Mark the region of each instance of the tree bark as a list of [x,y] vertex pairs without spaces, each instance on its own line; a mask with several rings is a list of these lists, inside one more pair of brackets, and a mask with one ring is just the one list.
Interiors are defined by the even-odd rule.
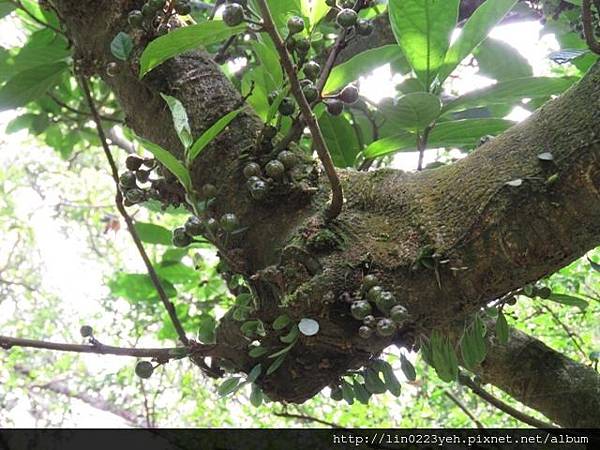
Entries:
[[[537,111],[530,119],[516,126],[452,166],[414,174],[385,169],[367,173],[339,170],[347,200],[342,213],[333,223],[326,225],[321,217],[329,199],[329,187],[314,162],[304,159],[296,170],[294,190],[287,195],[277,195],[267,204],[257,204],[248,197],[241,172],[247,154],[258,154],[256,143],[262,124],[248,109],[198,157],[192,172],[195,189],[212,182],[220,191],[210,212],[215,218],[226,212],[235,212],[248,232],[228,247],[228,257],[235,262],[234,270],[247,275],[258,295],[258,308],[252,315],[267,324],[268,334],[261,343],[275,351],[283,347],[269,325],[283,311],[296,321],[306,317],[318,320],[321,330],[313,337],[301,336],[280,369],[257,381],[271,399],[303,403],[349,370],[361,367],[391,343],[410,346],[418,335],[426,335],[433,329],[449,328],[500,295],[553,272],[600,243],[600,166],[599,162],[600,68],[597,64],[577,86]],[[113,59],[108,46],[116,33],[126,28],[126,13],[143,2],[136,0],[101,2],[86,0],[58,0],[54,1],[70,35],[81,70],[102,75],[115,92],[125,112],[127,124],[139,134],[180,156],[182,151],[161,93],[177,96],[186,107],[195,137],[241,102],[237,92],[205,51],[199,50],[171,59],[140,82],[135,58],[114,78],[105,77],[103,68]],[[392,338],[360,339],[356,333],[360,324],[350,316],[347,304],[338,300],[343,293],[355,294],[365,273],[375,273],[384,287],[392,291],[408,310],[412,320]],[[259,361],[266,367],[273,359],[248,357],[248,340],[229,313],[218,329],[218,346],[237,369],[248,371]],[[436,270],[412,269],[420,251],[431,247],[444,262]],[[506,385],[507,391],[524,402],[534,403],[535,393]],[[496,364],[490,363],[486,376],[504,386],[505,381]],[[536,156],[551,151],[555,160],[546,164]],[[137,56],[145,43],[145,36],[135,35]],[[514,188],[505,183],[520,178],[523,185]],[[586,368],[573,363],[570,375]],[[547,408],[549,404],[537,401],[534,407]],[[546,384],[543,393],[551,392]]]

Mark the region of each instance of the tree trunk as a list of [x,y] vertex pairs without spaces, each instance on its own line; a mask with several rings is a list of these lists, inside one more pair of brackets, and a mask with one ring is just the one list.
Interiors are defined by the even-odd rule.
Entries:
[[[554,272],[600,243],[600,166],[599,162],[600,68],[597,64],[581,83],[516,126],[452,166],[413,174],[387,169],[362,174],[352,170],[339,170],[347,199],[341,216],[327,225],[321,217],[329,198],[329,187],[314,162],[305,160],[295,171],[296,186],[289,194],[274,193],[270,202],[258,205],[249,198],[241,171],[247,154],[260,154],[256,144],[262,125],[250,110],[238,116],[231,126],[203,152],[193,167],[194,188],[212,182],[219,192],[210,212],[215,218],[226,212],[235,212],[248,232],[228,247],[227,253],[235,271],[248,275],[259,298],[254,316],[267,324],[268,333],[261,343],[274,351],[284,347],[269,326],[283,311],[297,321],[306,317],[319,321],[320,332],[312,337],[301,336],[280,369],[257,381],[271,399],[302,403],[350,369],[357,369],[391,343],[410,346],[418,335],[426,335],[433,329],[448,329],[502,294]],[[113,59],[108,46],[117,32],[126,28],[126,13],[143,3],[138,0],[121,0],[108,3],[89,0],[55,0],[72,40],[79,63],[84,72],[100,74],[116,93],[126,115],[128,125],[139,134],[180,156],[182,150],[160,92],[178,97],[186,107],[195,137],[241,102],[238,93],[204,50],[194,51],[170,60],[140,82],[135,59],[114,78],[105,77],[103,68]],[[359,323],[350,317],[348,304],[338,299],[345,293],[354,295],[366,273],[375,273],[384,287],[394,293],[408,310],[412,320],[392,338],[361,339],[357,334]],[[217,345],[235,367],[248,372],[258,361],[266,368],[273,359],[248,357],[248,341],[239,331],[240,324],[227,315],[219,327]],[[563,424],[572,423],[547,402],[536,401],[535,383],[521,390],[510,384],[495,362],[501,357],[492,352],[484,375],[511,394]],[[446,262],[435,269],[412,270],[421,250],[431,248]],[[569,376],[592,381],[587,367],[569,362]],[[539,387],[539,394],[548,394],[552,383],[565,383],[566,377],[556,378]],[[541,162],[536,155],[551,151],[554,162]],[[144,36],[136,35],[136,56],[143,50]],[[597,403],[600,396],[598,377],[591,392]],[[600,423],[600,408],[589,413]],[[523,184],[517,187],[505,184],[520,178]],[[555,391],[564,390],[564,385],[555,384]],[[515,371],[526,367],[514,364]]]

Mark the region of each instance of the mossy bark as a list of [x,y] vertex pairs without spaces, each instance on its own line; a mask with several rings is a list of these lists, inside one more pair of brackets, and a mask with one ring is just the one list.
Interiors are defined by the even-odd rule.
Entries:
[[[600,69],[597,65],[578,86],[545,106],[528,119],[452,166],[411,175],[390,169],[361,174],[350,170],[340,171],[347,198],[343,213],[327,226],[321,217],[330,196],[326,180],[316,172],[315,164],[305,162],[306,183],[296,195],[260,206],[249,198],[241,172],[246,153],[252,152],[263,125],[248,109],[204,151],[193,167],[194,188],[210,182],[220,190],[211,213],[235,212],[248,231],[230,251],[239,271],[247,274],[260,298],[254,316],[267,324],[268,335],[262,344],[276,351],[283,346],[269,324],[284,311],[296,321],[309,316],[320,323],[320,332],[314,337],[301,336],[278,371],[257,381],[274,401],[304,402],[350,369],[359,368],[392,343],[411,346],[418,335],[456,324],[496,297],[557,270],[600,242],[600,200],[599,125]],[[114,78],[104,77],[119,99],[131,128],[179,156],[182,150],[172,126],[171,118],[160,92],[175,96],[185,104],[195,136],[240,104],[241,97],[205,51],[200,50],[169,60],[140,82],[135,58]],[[83,70],[103,75],[106,64],[113,60],[108,46],[116,33],[125,28],[126,12],[142,4],[137,0],[122,0],[109,3],[86,0],[55,0]],[[360,324],[350,316],[348,304],[339,299],[354,295],[366,273],[376,274],[386,289],[391,290],[411,314],[411,322],[391,338],[360,339],[356,333]],[[219,328],[217,350],[236,367],[247,372],[258,361],[248,356],[248,339],[241,334],[240,324],[227,315]],[[431,248],[439,257],[436,269],[413,269],[422,249]],[[536,155],[551,151],[554,162],[541,162]],[[526,403],[530,397],[513,388],[509,392]],[[524,180],[518,188],[505,184],[516,179]],[[144,37],[135,35],[137,44],[144,45]],[[257,359],[267,366],[272,359]]]

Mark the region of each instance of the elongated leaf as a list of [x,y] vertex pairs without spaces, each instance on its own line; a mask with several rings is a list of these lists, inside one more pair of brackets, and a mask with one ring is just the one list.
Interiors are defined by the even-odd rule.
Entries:
[[153,244],[168,245],[172,245],[172,233],[167,229],[161,226],[149,223],[137,222],[135,224],[135,228],[142,242]]
[[253,44],[253,49],[260,63],[265,70],[267,77],[268,85],[264,87],[271,91],[281,86],[283,82],[283,72],[277,51],[276,50],[274,45],[268,36],[261,36],[261,41],[255,41]]
[[336,167],[344,168],[353,166],[359,151],[358,142],[352,126],[344,116],[340,116],[334,117],[324,112],[319,118],[319,124],[333,161]]
[[2,18],[7,15],[11,13],[16,7],[16,5],[12,3],[7,0],[4,0],[0,1],[0,18]]
[[275,359],[271,365],[269,367],[266,373],[267,376],[271,374],[277,370],[283,363],[288,353],[284,353]]
[[566,77],[562,78],[552,77],[529,77],[500,82],[492,86],[474,91],[459,97],[445,105],[442,110],[442,114],[451,111],[466,109],[468,107],[480,106],[491,104],[500,104],[519,101],[524,98],[531,98],[546,97],[560,94],[570,87],[577,79],[573,77]]
[[487,77],[501,81],[519,78],[533,77],[533,70],[527,59],[514,47],[503,41],[490,38],[488,38],[478,46],[474,54],[479,68],[479,73]]
[[[491,119],[468,119],[438,123],[433,129],[429,136],[428,143],[428,148],[473,147],[483,135],[495,135],[504,131],[515,123],[511,121],[502,119],[489,118]],[[373,142],[365,149],[364,154],[366,158],[374,158],[401,151],[412,151],[416,150],[417,134],[410,132],[402,132],[397,135],[382,139]]]
[[431,338],[431,343],[433,366],[436,372],[442,381],[451,382],[456,380],[458,376],[458,361],[453,347],[448,338],[443,337],[434,331]]
[[193,162],[203,149],[219,135],[242,110],[241,109],[229,112],[221,118],[207,130],[197,139],[189,150],[187,158],[189,165]]
[[393,369],[391,365],[384,361],[382,367],[382,371],[386,388],[390,393],[396,397],[400,396],[401,392],[401,385],[395,374]]
[[257,358],[264,355],[268,352],[268,349],[264,347],[260,346],[252,348],[249,352],[249,356],[253,358]]
[[365,75],[381,65],[388,63],[397,63],[406,65],[407,72],[409,69],[405,59],[400,48],[396,45],[386,45],[384,46],[367,50],[354,56],[347,61],[334,67],[330,75],[324,88],[324,93],[330,93],[338,90],[350,83],[358,79],[361,75]]
[[565,305],[579,307],[583,312],[588,306],[588,302],[581,298],[565,294],[558,294],[552,293],[548,298],[548,300]]
[[484,338],[480,328],[477,324],[473,324],[465,329],[464,333],[461,340],[460,347],[463,360],[467,369],[473,369],[485,359],[486,353],[486,347]]
[[47,90],[55,84],[64,71],[68,68],[68,64],[61,62],[50,64],[37,66],[17,73],[0,88],[0,111],[17,108],[25,105],[31,101],[41,97],[45,94]]
[[233,377],[225,380],[218,388],[218,394],[222,397],[226,396],[234,392],[237,388],[242,378],[237,377]]
[[161,97],[165,100],[171,111],[172,116],[175,129],[181,142],[186,149],[189,148],[192,143],[192,136],[187,113],[182,103],[174,97],[166,95],[161,93]]
[[380,378],[377,372],[371,368],[367,368],[364,373],[365,384],[368,391],[374,394],[383,394],[386,390],[386,386],[384,382]]
[[291,321],[288,315],[284,314],[277,317],[274,321],[272,325],[273,329],[276,330],[281,330],[285,328]]
[[143,147],[152,153],[157,159],[160,162],[171,172],[175,175],[187,191],[191,190],[192,183],[190,175],[188,171],[182,163],[169,152],[158,145],[139,137],[138,140],[142,143]]
[[299,330],[298,326],[294,326],[290,331],[289,333],[284,336],[280,337],[280,341],[288,344],[294,342],[297,338],[299,334]]
[[292,342],[292,343],[280,350],[268,356],[268,358],[276,358],[282,355],[286,354],[292,349],[295,344],[295,342]]
[[359,380],[354,379],[353,382],[353,390],[355,398],[361,403],[366,405],[369,401],[370,397],[370,395],[366,388],[364,384],[363,384],[357,381]]
[[262,365],[260,364],[255,365],[248,375],[247,380],[249,382],[254,382],[260,375],[262,371]]
[[459,0],[389,0],[388,6],[390,21],[394,35],[408,62],[420,79],[429,89],[444,61],[449,45],[451,35],[457,23]]
[[246,27],[245,23],[234,27],[228,27],[221,21],[215,20],[205,22],[195,25],[175,29],[167,34],[156,39],[150,42],[142,54],[140,61],[140,79],[159,65],[171,58],[199,47],[213,44],[224,40],[235,34],[242,32]]
[[343,398],[349,405],[352,405],[354,402],[355,395],[353,387],[346,380],[342,380],[341,388],[342,392]]
[[[287,32],[287,20],[290,16],[297,15],[302,15],[303,11],[301,0],[267,0],[268,5],[276,26],[284,36]],[[253,7],[255,11],[259,10],[256,3],[256,0],[250,0],[250,3]]]
[[496,336],[499,342],[504,345],[508,342],[509,334],[509,327],[504,314],[500,311],[496,320]]
[[408,360],[404,354],[402,354],[401,357],[401,368],[406,378],[410,381],[415,381],[416,379],[416,372],[414,367],[412,363]]
[[250,399],[249,397],[250,402],[254,407],[258,407],[262,404],[264,397],[264,396],[261,389],[254,383],[252,383],[251,390]]
[[395,127],[402,129],[414,131],[421,130],[428,126],[438,117],[442,107],[439,97],[429,93],[423,92],[414,92],[400,97],[393,105],[388,106],[382,111],[385,115],[387,120]]
[[119,60],[126,61],[129,57],[133,48],[133,43],[131,37],[126,33],[121,31],[116,35],[112,41],[110,46],[112,54]]
[[477,9],[469,18],[463,27],[459,36],[456,40],[450,47],[447,53],[442,67],[438,76],[441,84],[448,77],[461,62],[466,57],[484,40],[494,26],[510,11],[518,0],[488,0],[481,4]]

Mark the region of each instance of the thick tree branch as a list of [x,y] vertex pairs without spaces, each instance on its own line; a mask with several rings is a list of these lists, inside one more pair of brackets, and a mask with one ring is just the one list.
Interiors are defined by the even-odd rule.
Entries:
[[[600,42],[596,41],[595,29],[595,25],[593,22],[592,10],[591,5],[592,0],[583,0],[582,5],[582,20],[585,39],[588,46],[591,51],[599,55],[600,55]],[[600,10],[598,13],[600,14]]]

